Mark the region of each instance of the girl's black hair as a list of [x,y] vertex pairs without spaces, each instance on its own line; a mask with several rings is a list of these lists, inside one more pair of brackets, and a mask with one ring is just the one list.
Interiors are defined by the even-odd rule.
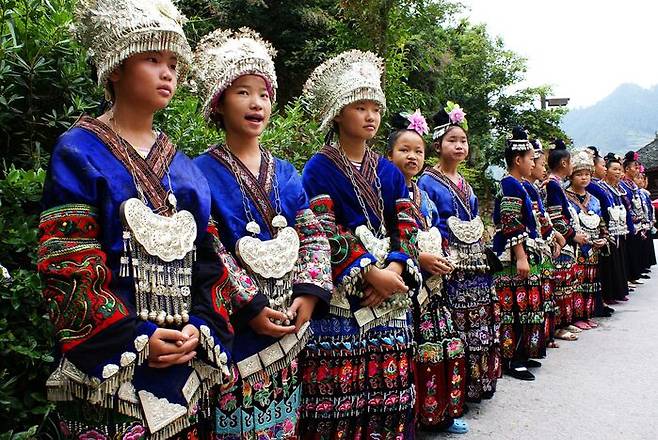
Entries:
[[613,153],[609,153],[604,157],[606,168],[610,168],[611,165],[615,163],[622,165],[620,158]]
[[[210,110],[209,118],[215,125],[218,130],[225,130],[225,125],[223,120],[223,116],[218,112],[216,106]],[[215,105],[220,103],[224,101],[224,94],[222,93],[219,97],[215,103]],[[215,99],[212,100],[215,101]]]
[[[410,130],[407,128],[409,125],[409,120],[399,112],[392,115],[390,122],[391,130],[387,138],[387,155],[391,154],[396,143],[401,134],[406,131],[411,131],[417,133],[415,130]],[[421,136],[422,139],[425,144],[425,139]]]
[[[441,110],[440,110],[432,116],[432,127],[436,127],[448,124],[450,124],[450,119],[448,114],[443,107]],[[461,128],[460,126],[456,125],[449,125],[443,134],[443,135],[437,138],[432,140],[432,147],[434,151],[438,151],[441,145],[442,141],[448,133],[457,128]],[[462,129],[468,137],[468,133],[462,128]]]
[[637,160],[635,156],[637,154],[633,151],[628,151],[625,155],[623,161],[623,166],[624,170],[631,166],[633,162],[637,162]]
[[547,162],[550,169],[553,170],[557,169],[559,167],[562,160],[570,158],[571,154],[567,149],[567,147],[564,141],[560,139],[556,139],[554,142],[554,148],[550,150]]
[[[513,148],[514,143],[510,141],[528,141],[528,134],[523,127],[519,126],[515,126],[512,131],[512,138],[507,142],[505,147],[504,154],[505,162],[508,168],[512,167],[513,164],[516,157],[521,157],[525,155],[530,153],[534,154],[534,148],[528,148],[524,150],[517,149]],[[529,141],[528,144],[533,145]]]

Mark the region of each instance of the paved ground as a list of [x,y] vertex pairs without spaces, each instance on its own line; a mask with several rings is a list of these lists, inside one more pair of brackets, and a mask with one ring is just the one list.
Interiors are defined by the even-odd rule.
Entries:
[[654,266],[651,280],[630,295],[631,301],[615,306],[616,312],[611,318],[599,318],[600,327],[580,334],[580,339],[574,342],[560,341],[560,349],[550,349],[541,369],[537,370],[535,382],[523,382],[505,376],[500,380],[497,393],[491,401],[470,405],[471,411],[465,417],[472,428],[467,435],[446,435],[420,436],[422,440],[438,439],[489,440],[645,440],[658,440],[658,268]]

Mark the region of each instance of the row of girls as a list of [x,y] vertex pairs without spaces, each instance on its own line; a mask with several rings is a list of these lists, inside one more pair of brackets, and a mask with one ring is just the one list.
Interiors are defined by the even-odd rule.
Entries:
[[507,144],[504,156],[509,172],[501,181],[501,190],[496,199],[493,218],[497,228],[492,245],[500,260],[500,267],[494,276],[501,314],[500,323],[500,346],[504,367],[510,376],[523,380],[534,380],[535,376],[530,370],[542,366],[536,359],[546,356],[546,347],[558,348],[555,339],[574,341],[578,339],[578,333],[598,327],[594,317],[609,317],[615,310],[610,306],[629,299],[627,295],[647,278],[650,267],[656,263],[652,235],[655,213],[646,187],[647,181],[636,152],[628,152],[623,159],[612,153],[602,157],[595,146],[571,154],[562,140],[556,140],[546,153],[538,140],[528,140],[528,134],[517,126]]
[[[278,91],[273,48],[252,30],[213,31],[201,40],[193,55],[182,29],[183,17],[169,0],[80,0],[76,9],[76,33],[91,55],[99,81],[112,105],[98,117],[83,116],[60,137],[54,148],[44,190],[38,266],[57,339],[58,366],[47,382],[48,398],[56,402],[62,437],[79,439],[198,438],[229,439],[411,439],[418,429],[465,433],[464,402],[493,398],[501,371],[526,379],[555,335],[564,338],[573,318],[592,326],[589,306],[580,309],[573,297],[596,298],[595,253],[585,254],[585,249],[619,249],[606,255],[627,283],[626,256],[643,246],[640,211],[629,206],[632,231],[593,237],[586,220],[580,227],[559,181],[571,173],[567,151],[547,157],[553,173],[545,186],[545,204],[530,182],[541,158],[520,130],[505,150],[509,169],[494,215],[498,228],[492,253],[483,242],[484,227],[472,188],[456,170],[468,155],[468,127],[464,111],[452,102],[433,116],[431,129],[420,112],[395,114],[386,158],[367,146],[377,133],[386,102],[381,86],[382,61],[369,52],[347,51],[316,67],[304,87],[304,99],[326,135],[325,144],[306,164],[302,174],[259,144]],[[224,132],[224,141],[191,161],[153,126],[153,115],[168,105],[180,79],[189,71],[207,124]],[[429,133],[432,148],[439,152],[440,164],[422,172]],[[627,202],[637,187],[625,191],[610,183],[620,195],[609,199],[610,208]],[[572,179],[574,200],[580,200],[583,181]],[[608,302],[622,294],[612,285]]]

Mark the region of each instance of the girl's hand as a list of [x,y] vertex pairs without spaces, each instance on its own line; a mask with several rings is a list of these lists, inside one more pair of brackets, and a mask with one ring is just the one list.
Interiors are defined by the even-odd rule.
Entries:
[[520,258],[522,259],[517,259],[516,264],[517,274],[521,279],[525,279],[528,278],[530,269],[529,264],[527,258]]
[[374,267],[365,275],[366,281],[370,285],[366,287],[363,301],[361,303],[362,306],[376,307],[394,294],[407,292],[409,289],[404,282],[401,275],[391,270],[384,270]]
[[445,275],[450,273],[453,269],[451,264],[446,258],[423,252],[419,253],[419,261],[421,268],[432,275]]
[[155,368],[165,368],[174,365],[187,363],[197,355],[195,350],[198,345],[198,330],[195,337],[193,331],[191,337],[189,329],[185,332],[170,329],[158,328],[149,339],[149,349],[148,366]]
[[295,331],[295,326],[286,326],[275,324],[273,320],[284,322],[289,319],[286,314],[275,310],[269,307],[265,307],[258,315],[249,321],[249,325],[256,333],[273,337],[279,338],[287,334],[294,333]]
[[588,243],[588,239],[587,235],[581,232],[577,232],[574,237],[574,241],[579,244],[582,245],[586,244]]
[[294,300],[288,311],[289,314],[296,316],[295,321],[295,331],[298,332],[303,324],[309,321],[313,313],[313,311],[319,299],[318,297],[311,295],[301,295]]

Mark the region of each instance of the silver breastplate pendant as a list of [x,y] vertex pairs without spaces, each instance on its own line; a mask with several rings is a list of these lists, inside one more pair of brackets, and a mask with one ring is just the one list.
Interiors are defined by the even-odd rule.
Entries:
[[194,244],[197,233],[196,221],[189,211],[181,210],[169,217],[156,214],[138,198],[131,198],[121,204],[121,216],[124,226],[123,240],[124,246],[124,254],[121,258],[120,276],[127,277],[132,275],[135,285],[137,314],[143,320],[149,320],[160,326],[180,325],[189,322],[189,309],[191,302],[192,269],[196,252]]
[[[278,231],[275,238],[268,240],[262,240],[254,236],[244,236],[236,242],[236,254],[244,266],[248,268],[261,290],[269,299],[270,307],[279,311],[286,312],[290,305],[292,294],[292,274],[297,262],[300,245],[300,241],[297,232],[293,227],[287,226],[287,220],[281,215],[277,215],[272,219],[272,224]],[[256,234],[260,232],[260,228],[256,222],[250,222],[247,226],[247,231]]]

